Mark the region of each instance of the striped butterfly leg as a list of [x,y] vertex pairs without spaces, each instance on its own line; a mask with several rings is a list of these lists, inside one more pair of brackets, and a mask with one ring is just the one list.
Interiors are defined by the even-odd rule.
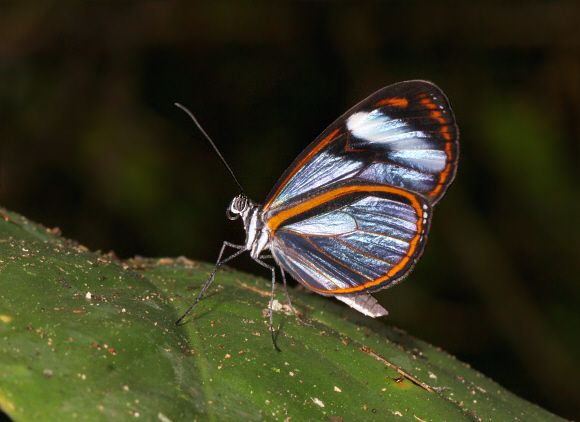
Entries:
[[265,263],[258,258],[253,258],[255,262],[270,270],[272,273],[272,288],[270,300],[269,304],[270,320],[270,329],[272,341],[273,345],[277,351],[281,352],[281,350],[278,346],[276,341],[275,334],[273,326],[273,302],[275,294],[275,267]]
[[[179,325],[182,320],[192,311],[201,299],[213,281],[216,273],[220,266],[236,257],[242,253],[246,250],[245,246],[241,245],[236,245],[226,241],[224,241],[215,266],[210,275],[208,279],[205,283],[199,295],[195,301],[188,309],[175,323],[175,325]],[[228,257],[222,260],[222,257],[226,247],[231,247],[238,250]]]

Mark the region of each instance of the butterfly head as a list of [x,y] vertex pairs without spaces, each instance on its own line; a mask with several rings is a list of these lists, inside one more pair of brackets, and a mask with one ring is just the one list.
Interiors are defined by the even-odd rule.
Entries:
[[242,194],[235,197],[231,202],[226,212],[227,216],[230,220],[234,220],[241,216],[245,220],[247,215],[249,211],[252,207],[252,201],[244,195]]
[[270,239],[270,231],[264,222],[262,212],[259,206],[242,194],[234,198],[227,210],[227,215],[229,219],[234,220],[241,216],[246,234],[245,249],[250,251],[252,257],[257,259],[263,250],[269,247]]

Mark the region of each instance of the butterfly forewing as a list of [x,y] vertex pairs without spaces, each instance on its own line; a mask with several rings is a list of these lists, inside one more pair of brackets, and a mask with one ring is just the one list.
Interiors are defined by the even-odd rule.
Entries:
[[441,90],[430,82],[422,81],[408,81],[385,87],[358,104],[338,119],[298,156],[271,191],[264,206],[266,210],[284,206],[289,202],[305,196],[316,195],[317,190],[330,184],[351,179],[363,179],[376,183],[403,188],[424,196],[433,204],[442,196],[454,177],[458,151],[458,131],[449,102]]

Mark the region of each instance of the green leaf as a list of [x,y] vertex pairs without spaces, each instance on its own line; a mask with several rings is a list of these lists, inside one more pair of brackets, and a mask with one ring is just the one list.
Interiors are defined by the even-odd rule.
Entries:
[[554,421],[562,419],[514,395],[446,353],[399,330],[359,314],[329,298],[290,289],[293,305],[313,327],[301,324],[289,310],[281,291],[274,318],[280,352],[272,348],[267,315],[270,285],[268,280],[229,270],[219,271],[211,288],[190,317],[179,328],[173,324],[195,298],[213,266],[181,258],[135,259],[123,263],[109,256],[96,254],[8,211],[1,211],[0,228],[0,408],[14,420],[155,420],[165,421],[338,420],[455,421],[498,420]]

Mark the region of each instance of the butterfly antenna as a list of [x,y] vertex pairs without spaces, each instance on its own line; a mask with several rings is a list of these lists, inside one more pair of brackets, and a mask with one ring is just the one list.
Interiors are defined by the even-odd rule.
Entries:
[[220,159],[231,175],[234,181],[238,187],[242,195],[246,196],[246,195],[241,185],[234,174],[232,170],[229,166],[217,147],[209,136],[202,127],[194,116],[189,109],[179,103],[175,103],[175,105],[187,113],[188,115],[193,121],[200,131],[208,141]]

